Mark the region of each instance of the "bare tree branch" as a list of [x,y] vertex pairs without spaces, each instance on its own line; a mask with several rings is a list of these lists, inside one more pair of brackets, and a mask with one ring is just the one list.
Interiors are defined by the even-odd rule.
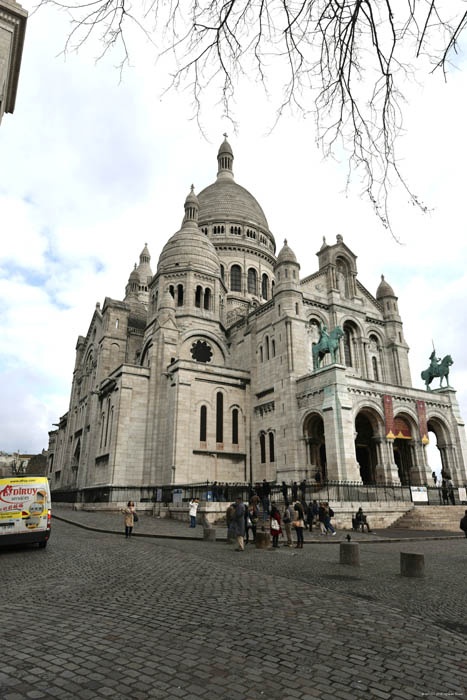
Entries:
[[414,206],[427,211],[405,179],[396,158],[395,144],[403,129],[404,85],[415,73],[417,61],[432,71],[441,70],[446,78],[453,57],[457,53],[459,40],[467,25],[466,0],[398,0],[397,5],[391,0],[184,0],[142,0],[131,5],[131,0],[40,0],[38,7],[52,5],[71,14],[71,29],[64,45],[64,52],[79,49],[97,35],[103,47],[98,59],[111,50],[121,52],[120,73],[129,62],[130,52],[127,36],[130,24],[135,26],[156,45],[159,57],[172,56],[174,67],[168,89],[186,87],[192,92],[194,115],[201,129],[203,108],[208,88],[219,89],[219,103],[225,115],[235,124],[232,106],[238,81],[246,76],[257,80],[269,95],[271,82],[282,80],[282,95],[276,104],[275,125],[287,109],[315,115],[316,139],[326,157],[348,157],[348,183],[359,177],[362,183],[362,192],[367,196],[383,225],[391,229],[388,205],[389,193],[394,182],[401,182]]

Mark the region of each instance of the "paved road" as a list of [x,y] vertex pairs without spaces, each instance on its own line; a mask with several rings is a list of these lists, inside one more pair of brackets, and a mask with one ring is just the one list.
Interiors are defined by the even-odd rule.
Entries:
[[202,698],[271,699],[402,698],[462,696],[467,687],[465,608],[465,573],[467,541],[411,543],[410,550],[426,552],[429,562],[425,581],[401,579],[396,573],[401,544],[364,545],[361,570],[348,569],[336,564],[338,549],[332,546],[262,552],[253,548],[243,554],[222,543],[133,539],[91,532],[55,521],[52,540],[46,550],[17,548],[0,553],[0,582],[2,589],[2,664],[0,668],[0,699],[22,700],[26,698],[91,699]]

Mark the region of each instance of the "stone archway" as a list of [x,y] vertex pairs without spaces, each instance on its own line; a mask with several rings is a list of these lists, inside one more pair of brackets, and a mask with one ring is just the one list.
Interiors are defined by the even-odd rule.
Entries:
[[[441,469],[441,479],[452,479],[455,472],[455,458],[449,438],[449,432],[445,424],[437,417],[430,417],[427,423],[428,432],[435,436],[435,445],[439,452],[439,456]],[[433,470],[436,471],[435,466],[433,464]]]
[[377,474],[381,461],[380,447],[383,435],[383,426],[381,417],[370,409],[362,409],[357,414],[355,420],[355,446],[356,460],[359,466],[361,479],[364,484],[372,484],[382,480],[380,475]]
[[316,480],[325,481],[327,478],[327,472],[326,453],[324,427],[324,423],[322,417],[316,413],[312,413],[305,419],[303,431],[304,431],[304,437],[307,447],[307,460],[311,468],[313,476],[319,475]]

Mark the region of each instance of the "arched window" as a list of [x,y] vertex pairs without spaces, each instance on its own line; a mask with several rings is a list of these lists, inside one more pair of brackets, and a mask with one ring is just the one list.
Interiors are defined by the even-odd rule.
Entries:
[[248,271],[248,293],[254,295],[258,294],[257,293],[257,274],[255,269],[253,268],[249,268]]
[[110,414],[109,436],[108,439],[109,444],[110,446],[112,433],[114,414],[114,407],[112,406]]
[[105,412],[102,412],[101,417],[101,430],[100,443],[100,447],[101,449],[103,445],[103,441],[105,426]]
[[115,328],[118,329],[119,327],[119,319],[117,318],[115,322]]
[[207,428],[207,408],[204,404],[200,409],[200,442],[206,442]]
[[174,287],[175,286],[171,285],[169,287],[169,292],[174,299],[175,295]]
[[195,293],[195,307],[200,309],[201,305],[202,287],[198,285],[196,288]]
[[223,396],[222,392],[218,392],[216,396],[216,443],[223,443]]
[[232,444],[237,445],[238,445],[239,440],[238,439],[238,409],[233,409],[232,414]]
[[269,432],[269,461],[271,462],[275,462],[274,440],[274,436],[273,432]]
[[259,349],[260,353],[260,362],[262,363],[264,360],[263,352],[263,348],[261,345]]
[[263,299],[267,300],[269,295],[269,282],[268,278],[266,274],[262,274],[262,295]]
[[225,270],[224,265],[221,264],[220,267],[221,278],[224,282],[225,276]]
[[353,361],[353,351],[352,344],[354,335],[352,327],[348,324],[344,324],[344,351],[345,365],[349,367],[354,366]]
[[238,265],[232,265],[230,272],[230,287],[231,291],[241,291],[242,288],[241,283],[241,267]]
[[270,359],[269,346],[269,338],[267,335],[265,338],[265,346],[266,356],[266,360],[268,360]]
[[205,310],[209,310],[211,306],[211,290],[207,287],[204,292],[204,308]]
[[275,341],[273,338],[271,341],[271,347],[272,357],[274,358],[276,353],[275,352]]
[[372,358],[373,372],[373,376],[375,381],[379,381],[379,375],[378,370],[377,361],[376,357],[373,356]]
[[266,463],[266,447],[265,434],[261,432],[260,437],[260,448],[261,462],[262,464]]
[[183,306],[183,299],[184,291],[182,283],[181,285],[180,283],[177,287],[177,306]]
[[108,441],[108,434],[110,415],[110,399],[108,399],[107,402],[107,409],[106,424],[105,433],[104,446],[106,446]]

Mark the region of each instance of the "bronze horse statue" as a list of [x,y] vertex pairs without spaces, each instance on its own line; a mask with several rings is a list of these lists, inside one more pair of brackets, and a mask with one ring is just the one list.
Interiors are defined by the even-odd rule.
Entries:
[[331,353],[331,362],[336,363],[336,353],[339,347],[339,340],[344,334],[343,330],[338,326],[329,333],[329,336],[324,338],[317,343],[313,345],[312,349],[313,365],[314,369],[319,369],[322,358],[329,352]]
[[450,387],[448,378],[449,374],[449,368],[453,363],[452,357],[450,355],[446,355],[436,367],[431,366],[427,369],[421,372],[421,377],[425,382],[426,390],[431,391],[431,389],[429,385],[434,377],[440,377],[440,388],[442,388],[443,379],[446,378],[446,387]]

